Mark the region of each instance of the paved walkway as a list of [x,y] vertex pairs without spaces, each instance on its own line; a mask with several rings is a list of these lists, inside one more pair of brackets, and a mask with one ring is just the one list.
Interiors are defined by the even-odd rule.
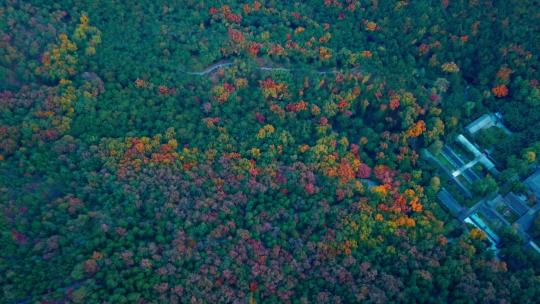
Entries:
[[455,178],[456,177],[460,175],[466,170],[473,167],[475,165],[480,161],[481,157],[482,156],[477,156],[476,158],[464,165],[460,168],[452,172],[452,174]]
[[499,173],[495,167],[495,165],[492,161],[488,159],[484,153],[483,153],[473,144],[464,136],[461,134],[457,137],[457,141],[458,141],[462,144],[470,151],[474,154],[475,158],[475,159],[479,157],[478,162],[482,163],[486,169],[495,174]]
[[[459,168],[460,168],[466,165],[465,161],[453,150],[447,146],[445,145],[443,148],[442,154],[454,167]],[[462,174],[467,180],[468,182],[473,183],[475,180],[479,180],[480,178],[474,171],[465,169],[463,171],[456,175],[454,175],[455,170],[452,174],[454,178]]]

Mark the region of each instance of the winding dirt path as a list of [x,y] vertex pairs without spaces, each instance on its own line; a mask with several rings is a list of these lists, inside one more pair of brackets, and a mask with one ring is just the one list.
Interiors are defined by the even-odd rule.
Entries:
[[230,62],[226,62],[228,61],[224,62],[218,62],[216,63],[211,65],[204,70],[199,72],[189,71],[181,71],[184,73],[189,75],[204,76],[213,72],[217,70],[218,69],[228,67],[232,65],[234,63]]
[[[227,68],[231,67],[234,63],[230,61],[219,61],[207,67],[207,68],[202,71],[189,71],[181,70],[181,72],[189,75],[200,76],[205,76],[214,72],[221,68]],[[310,69],[299,69],[278,67],[266,66],[258,66],[255,68],[264,71],[307,71]],[[343,72],[349,72],[360,71],[359,67],[350,69],[344,70],[335,69],[322,71],[316,69],[316,73],[320,75],[329,74],[333,74]]]

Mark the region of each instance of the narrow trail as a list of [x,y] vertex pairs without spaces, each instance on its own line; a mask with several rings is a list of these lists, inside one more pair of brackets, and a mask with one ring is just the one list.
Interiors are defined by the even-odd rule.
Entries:
[[[234,63],[230,61],[219,61],[211,65],[202,71],[192,71],[180,70],[180,72],[188,75],[201,76],[205,76],[214,72],[221,68],[227,68],[232,67]],[[263,71],[282,71],[286,72],[295,71],[310,71],[310,69],[299,69],[278,67],[266,66],[257,66],[256,69]],[[345,70],[335,69],[322,71],[318,70],[313,70],[319,75],[340,73],[345,72],[359,72],[361,71],[359,67],[354,68]]]
[[213,72],[217,70],[218,69],[231,66],[234,63],[230,62],[219,62],[212,65],[211,65],[204,70],[199,72],[189,71],[185,71],[181,70],[181,72],[182,72],[189,75],[204,76]]

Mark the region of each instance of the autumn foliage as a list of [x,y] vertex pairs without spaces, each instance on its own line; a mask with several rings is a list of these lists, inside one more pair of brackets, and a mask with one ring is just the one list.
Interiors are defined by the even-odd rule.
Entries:
[[503,85],[500,85],[493,87],[491,91],[492,91],[493,95],[494,95],[498,98],[502,98],[507,96],[508,94],[508,89],[506,85],[502,84]]
[[407,136],[410,137],[417,137],[423,134],[426,130],[426,126],[424,121],[422,120],[420,120],[417,122],[407,130]]
[[538,297],[538,262],[513,235],[506,236],[496,259],[485,234],[457,222],[438,205],[437,191],[453,187],[424,156],[424,148],[434,154],[469,122],[488,111],[501,112],[512,135],[489,148],[495,158],[504,153],[512,155],[497,161],[502,177],[512,189],[524,188],[510,181],[522,179],[535,166],[540,148],[528,140],[540,140],[535,112],[540,113],[537,30],[532,1],[442,1],[438,6],[419,1],[308,0],[304,1],[180,1],[181,6],[161,1],[56,1],[10,0],[0,4],[0,202],[2,303],[398,303],[407,302],[430,303],[476,302],[533,303]]

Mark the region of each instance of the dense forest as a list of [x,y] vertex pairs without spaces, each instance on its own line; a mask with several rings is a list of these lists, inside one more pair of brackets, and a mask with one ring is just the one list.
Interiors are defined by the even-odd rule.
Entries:
[[458,0],[387,1],[383,0],[227,1],[207,0],[147,1],[81,0],[2,0],[0,6],[0,276],[0,303],[535,303],[540,297],[540,260],[538,254],[524,248],[514,230],[504,231],[505,245],[496,256],[482,231],[462,225],[442,209],[435,198],[442,185],[438,170],[420,157],[421,148],[436,150],[482,113],[500,112],[513,135],[485,134],[480,141],[498,144],[494,155],[503,170],[501,179],[518,180],[530,173],[540,149],[540,5],[538,1]]

